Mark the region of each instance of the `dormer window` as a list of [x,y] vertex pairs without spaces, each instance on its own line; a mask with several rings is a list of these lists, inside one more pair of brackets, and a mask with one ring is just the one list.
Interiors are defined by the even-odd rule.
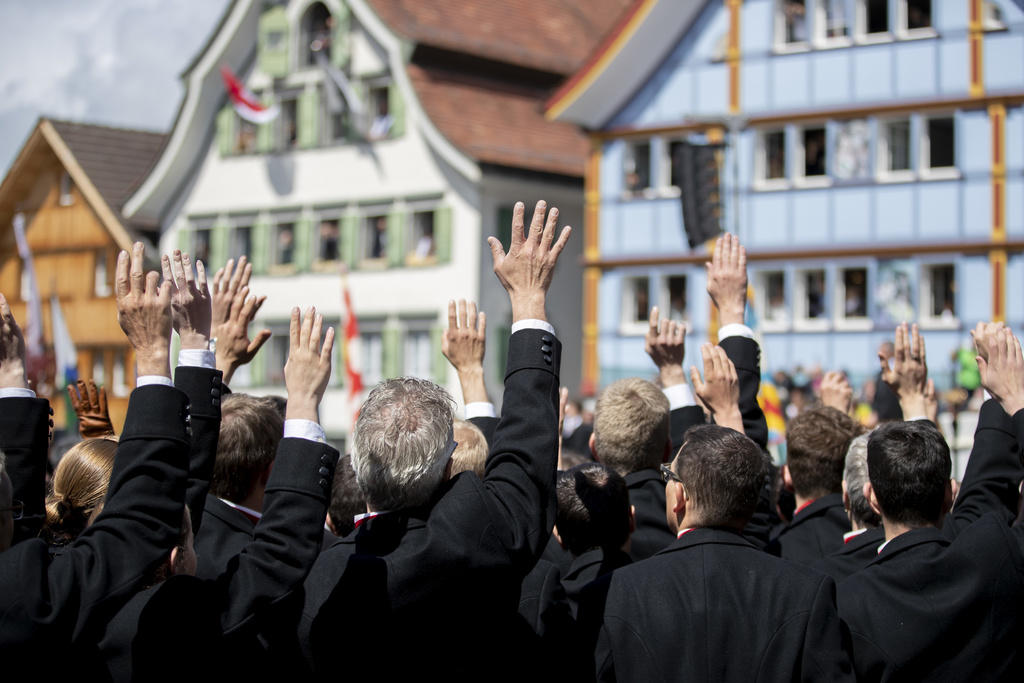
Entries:
[[316,66],[317,62],[316,57],[317,53],[323,51],[329,58],[332,35],[334,26],[334,20],[327,8],[321,2],[315,2],[308,7],[301,20],[299,45],[300,67]]

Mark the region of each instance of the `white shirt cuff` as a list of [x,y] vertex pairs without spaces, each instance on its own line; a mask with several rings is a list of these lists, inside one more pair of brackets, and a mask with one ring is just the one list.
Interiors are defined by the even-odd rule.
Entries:
[[302,419],[287,419],[284,423],[284,429],[283,436],[286,438],[301,438],[320,443],[326,443],[326,438],[325,433],[322,427],[319,423],[313,421]]
[[719,328],[718,337],[720,342],[726,338],[736,336],[752,339],[754,338],[754,333],[747,325],[740,323],[734,323],[725,325]]
[[907,422],[915,420],[923,420],[930,421],[930,418],[924,415],[914,415],[912,416],[905,416],[903,421]]
[[555,331],[552,325],[546,321],[537,319],[523,319],[512,324],[511,329],[512,334],[524,329],[536,329],[545,331],[551,334],[555,334]]
[[486,417],[492,418],[497,417],[495,409],[493,404],[489,402],[473,402],[465,404],[465,419],[469,420],[473,418]]
[[36,396],[35,392],[29,388],[19,387],[9,387],[5,388],[0,388],[0,398],[35,398]]
[[215,353],[207,349],[183,349],[179,351],[178,360],[178,366],[197,367],[211,369],[215,369],[216,365]]
[[689,385],[685,383],[674,385],[663,389],[663,393],[669,401],[670,410],[696,405],[696,401]]
[[149,375],[145,376],[138,376],[136,383],[136,388],[148,385],[162,385],[171,387],[175,386],[170,378],[160,375]]

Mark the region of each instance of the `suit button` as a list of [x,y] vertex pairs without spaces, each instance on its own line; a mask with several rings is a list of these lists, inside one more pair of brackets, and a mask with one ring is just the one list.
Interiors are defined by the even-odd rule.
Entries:
[[215,387],[215,388],[211,389],[211,396],[215,398],[219,398],[221,393],[219,389]]
[[322,477],[328,477],[332,475],[331,470],[325,466],[319,467],[318,474]]
[[327,466],[331,465],[330,464],[330,458],[329,456],[325,454],[326,455],[322,455],[320,460],[322,465]]
[[550,344],[553,340],[551,336],[546,334],[541,337],[541,339],[542,343],[546,344]]
[[541,351],[546,354],[550,354],[552,349],[552,347],[546,344],[541,347]]
[[215,398],[217,397],[211,399],[211,403],[214,408],[215,406],[215,408],[220,406],[220,402],[219,398]]
[[549,365],[553,364],[552,363],[552,356],[548,354],[545,354],[544,357],[545,362]]
[[330,485],[328,481],[328,480],[322,478],[322,479],[319,480],[318,485],[323,489],[328,489]]

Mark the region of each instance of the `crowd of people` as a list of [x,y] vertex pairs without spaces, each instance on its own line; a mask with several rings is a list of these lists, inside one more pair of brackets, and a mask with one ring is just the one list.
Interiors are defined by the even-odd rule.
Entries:
[[[144,273],[142,244],[118,257],[115,285],[119,322],[135,353],[138,377],[121,434],[113,434],[102,388],[83,381],[71,393],[83,437],[45,480],[51,413],[25,380],[25,341],[6,301],[0,296],[0,664],[4,675],[125,681],[206,679],[276,680],[349,679],[719,681],[782,680],[1005,680],[1018,672],[1024,601],[1024,526],[1017,523],[1024,464],[1024,358],[1019,341],[1002,323],[980,323],[973,332],[982,385],[987,392],[966,474],[958,487],[950,478],[950,449],[933,421],[924,339],[916,327],[898,326],[890,360],[880,354],[880,377],[903,413],[868,432],[855,415],[852,388],[839,372],[822,377],[819,405],[804,408],[787,426],[787,463],[775,468],[766,452],[768,428],[759,404],[760,349],[744,320],[747,286],[745,250],[731,234],[720,237],[708,265],[708,293],[721,321],[718,343],[701,345],[702,368],[683,368],[686,327],[651,310],[646,343],[658,380],[622,379],[601,390],[590,427],[559,385],[561,344],[545,313],[552,272],[572,231],[558,228],[558,210],[539,201],[527,226],[523,203],[514,210],[510,245],[489,237],[495,273],[509,295],[513,318],[500,416],[484,381],[486,318],[471,301],[450,301],[442,349],[461,382],[465,420],[447,390],[419,378],[386,379],[370,391],[359,412],[348,453],[339,458],[319,423],[319,408],[330,374],[334,333],[315,310],[292,310],[284,400],[233,393],[225,382],[266,340],[248,331],[262,301],[249,293],[250,266],[231,261],[208,282],[204,266],[178,251],[162,258],[162,273]],[[169,360],[172,329],[181,345],[174,374]]]

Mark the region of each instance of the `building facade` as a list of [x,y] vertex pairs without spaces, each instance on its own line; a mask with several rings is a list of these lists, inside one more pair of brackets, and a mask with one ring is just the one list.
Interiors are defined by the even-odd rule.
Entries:
[[764,370],[804,368],[846,369],[857,383],[878,372],[876,350],[901,320],[916,321],[927,333],[930,371],[940,388],[953,384],[953,352],[970,341],[968,331],[978,320],[1001,319],[1018,328],[1024,319],[1024,63],[1024,9],[1014,0],[712,0],[682,4],[665,0],[639,0],[585,65],[548,103],[549,118],[578,123],[590,132],[591,152],[586,172],[583,383],[593,389],[623,376],[651,373],[642,338],[648,307],[655,304],[690,322],[689,364],[699,360],[699,344],[714,331],[703,265],[708,252],[688,249],[672,157],[680,140],[724,142],[720,174],[723,229],[738,234],[748,249],[753,321],[762,338]]

